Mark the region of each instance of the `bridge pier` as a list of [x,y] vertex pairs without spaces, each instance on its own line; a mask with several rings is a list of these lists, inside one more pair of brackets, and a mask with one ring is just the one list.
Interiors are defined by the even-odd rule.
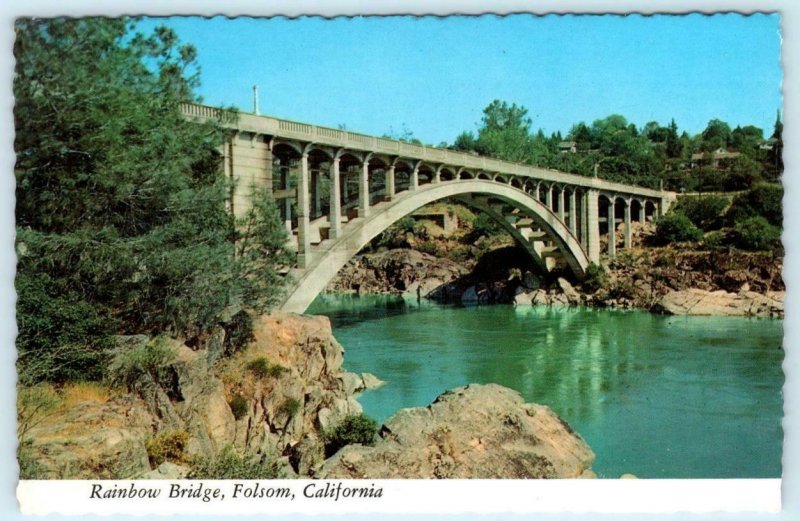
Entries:
[[297,257],[298,267],[305,268],[309,265],[311,260],[309,227],[310,223],[310,199],[309,180],[308,153],[304,152],[301,157],[301,165],[300,174],[298,177],[298,192],[297,196],[298,202],[297,212],[298,218],[298,246]]
[[645,206],[646,202],[642,201],[639,206],[639,220],[640,224],[644,225],[646,222],[646,211]]
[[613,259],[616,255],[616,229],[615,208],[616,198],[609,198],[609,204],[607,212],[608,236],[608,256]]
[[569,214],[569,226],[571,233],[577,237],[578,234],[577,229],[577,216],[576,199],[576,195],[574,186],[571,191],[569,201],[570,201]]
[[559,190],[558,199],[558,217],[564,224],[565,220],[565,216],[564,205],[565,200],[564,197],[564,193],[565,187],[561,186]]
[[387,169],[385,174],[386,198],[389,201],[393,200],[395,196],[396,192],[395,181],[395,165],[391,164]]
[[631,207],[632,201],[629,199],[625,199],[624,216],[624,248],[628,249],[632,248],[631,216]]
[[599,265],[600,262],[600,248],[599,225],[599,192],[595,189],[588,189],[585,195],[586,201],[586,245],[589,261]]
[[359,177],[358,194],[359,201],[358,206],[358,217],[363,218],[367,217],[369,214],[369,161],[367,157],[363,162]]
[[330,172],[330,196],[329,221],[330,228],[329,231],[329,237],[332,239],[338,238],[341,234],[341,203],[340,180],[340,157],[335,157],[332,161]]

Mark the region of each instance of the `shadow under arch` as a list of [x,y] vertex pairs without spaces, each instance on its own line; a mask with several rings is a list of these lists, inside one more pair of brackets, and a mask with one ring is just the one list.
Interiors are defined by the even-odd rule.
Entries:
[[[348,261],[376,236],[397,221],[421,207],[444,198],[472,195],[489,197],[494,200],[498,200],[519,210],[518,216],[531,218],[539,228],[545,231],[565,258],[567,264],[577,277],[583,278],[589,261],[578,240],[550,209],[523,191],[508,185],[486,180],[473,179],[427,184],[415,190],[402,192],[391,201],[377,205],[368,217],[355,219],[346,225],[342,235],[326,248],[315,252],[310,266],[299,274],[288,290],[280,309],[290,312],[302,313]],[[513,231],[512,236],[524,246],[538,264],[543,261],[524,238],[499,213],[487,211],[491,217],[501,222],[508,231]]]

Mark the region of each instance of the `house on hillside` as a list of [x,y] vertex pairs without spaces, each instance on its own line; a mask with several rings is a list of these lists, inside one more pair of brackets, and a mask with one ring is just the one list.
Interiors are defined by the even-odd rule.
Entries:
[[577,143],[574,141],[563,141],[558,143],[559,153],[577,153]]
[[727,168],[735,159],[741,155],[739,152],[731,152],[723,148],[719,148],[711,152],[697,153],[691,155],[691,168],[695,168],[703,166],[711,166],[715,168]]

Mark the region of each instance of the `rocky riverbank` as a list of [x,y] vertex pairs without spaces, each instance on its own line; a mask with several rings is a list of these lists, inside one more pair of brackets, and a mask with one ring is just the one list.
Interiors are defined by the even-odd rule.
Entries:
[[[141,371],[132,372],[127,389],[103,384],[78,384],[57,389],[50,387],[20,388],[20,465],[25,479],[173,479],[196,476],[196,460],[222,460],[226,472],[237,472],[229,454],[236,454],[249,465],[264,463],[272,469],[271,477],[498,477],[593,477],[590,466],[595,456],[579,435],[545,406],[524,403],[518,393],[498,386],[470,386],[443,394],[428,408],[401,411],[385,423],[374,447],[346,446],[326,461],[325,434],[347,417],[362,411],[354,395],[382,383],[373,375],[348,373],[342,369],[343,349],[332,335],[328,318],[275,313],[255,320],[253,341],[244,350],[226,354],[224,332],[218,331],[198,347],[174,340],[160,341],[174,355],[158,364],[143,363]],[[146,336],[120,338],[117,356],[154,344]]]
[[324,478],[351,479],[378,478],[596,478],[590,467],[596,456],[582,438],[546,406],[525,403],[519,393],[497,385],[472,385],[445,392],[427,407],[403,409],[386,421],[380,431],[380,440],[373,446],[350,445],[344,448],[323,464],[315,476]]
[[763,253],[742,252],[737,250],[687,251],[676,248],[639,248],[622,253],[601,272],[596,272],[582,283],[573,279],[566,273],[554,273],[543,276],[531,272],[524,252],[514,246],[491,251],[471,265],[408,249],[397,249],[358,256],[349,262],[327,289],[334,292],[403,293],[438,301],[471,304],[505,303],[519,305],[591,306],[613,308],[638,308],[660,313],[684,315],[717,315],[775,317],[783,317],[784,284],[781,276],[782,260]]

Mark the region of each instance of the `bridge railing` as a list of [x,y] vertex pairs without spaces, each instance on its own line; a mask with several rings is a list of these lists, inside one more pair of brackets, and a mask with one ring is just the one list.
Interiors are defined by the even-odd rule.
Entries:
[[[674,198],[675,194],[671,192],[624,184],[592,177],[525,165],[472,154],[405,142],[387,138],[371,136],[340,129],[336,129],[271,117],[239,112],[235,125],[238,130],[301,140],[329,146],[369,152],[395,154],[400,156],[429,162],[515,175],[565,185],[573,185],[619,193],[657,198],[667,197]],[[217,119],[228,125],[223,118],[228,111],[219,108],[197,104],[185,103],[182,107],[184,114],[190,117],[205,119]]]

